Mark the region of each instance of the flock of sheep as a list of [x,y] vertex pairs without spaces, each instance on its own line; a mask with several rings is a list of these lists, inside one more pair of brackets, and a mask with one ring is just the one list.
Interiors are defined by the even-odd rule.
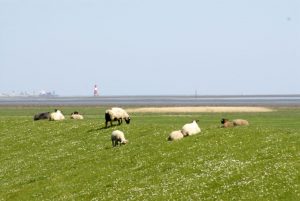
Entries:
[[[198,124],[198,120],[193,120],[193,122],[185,124],[181,129],[182,130],[177,130],[170,133],[167,139],[170,141],[179,140],[186,137],[197,134],[201,132],[201,130]],[[110,126],[112,126],[114,121],[118,121],[118,125],[122,124],[123,120],[128,124],[130,123],[130,117],[127,112],[123,109],[118,107],[114,107],[105,111],[105,127],[108,128],[108,122],[110,122]],[[55,112],[47,112],[41,113],[34,115],[34,121],[39,120],[46,119],[55,121],[64,120],[65,118],[60,110],[55,109]],[[128,143],[123,132],[119,130],[114,130],[111,135],[112,146],[114,147],[120,145]],[[236,119],[231,121],[223,118],[221,121],[222,126],[220,127],[226,128],[238,126],[248,126],[249,124],[247,120],[241,119]],[[77,119],[82,120],[83,116],[76,111],[71,114],[70,119]]]
[[[56,111],[49,113],[51,112],[45,112],[34,115],[34,118],[32,118],[36,121],[37,120],[41,120],[46,119],[55,121],[64,120],[65,118],[61,111],[56,109],[54,110]],[[81,115],[76,111],[72,113],[70,117],[72,119],[83,119],[83,116]]]

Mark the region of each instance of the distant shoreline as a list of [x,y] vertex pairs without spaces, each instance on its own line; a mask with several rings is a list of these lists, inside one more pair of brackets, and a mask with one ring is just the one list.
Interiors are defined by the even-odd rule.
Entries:
[[0,96],[0,100],[3,99],[61,99],[88,98],[133,98],[138,97],[136,98],[151,97],[159,97],[157,98],[164,97],[176,97],[180,98],[184,97],[191,98],[232,98],[254,97],[252,98],[259,97],[300,97],[300,94],[253,94],[250,94],[246,95],[111,95],[91,96],[82,95],[84,96],[77,95],[71,96],[19,96]]
[[159,96],[161,95],[135,96],[99,96],[95,97],[91,96],[73,96],[41,97],[0,97],[0,106],[48,106],[64,105],[69,106],[76,105],[99,106],[300,106],[300,94],[293,94],[289,95],[220,95],[199,95],[195,96],[187,95]]

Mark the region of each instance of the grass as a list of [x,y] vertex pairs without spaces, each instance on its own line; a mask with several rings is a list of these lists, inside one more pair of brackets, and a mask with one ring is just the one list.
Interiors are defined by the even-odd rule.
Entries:
[[[49,107],[0,107],[0,200],[138,200],[290,200],[300,200],[300,194],[300,108],[278,108],[276,112],[264,113],[213,113],[159,114],[133,113],[131,124],[104,129],[104,107],[82,107],[62,107],[60,109],[67,115],[76,110],[84,114],[85,119],[81,121],[71,120],[67,116],[67,120],[59,122],[39,121],[34,122],[32,118],[35,113],[54,110]],[[171,131],[180,129],[182,125],[194,119],[200,119],[201,134],[185,138],[176,142],[168,142],[166,139]],[[219,122],[222,117],[232,118],[244,118],[250,121],[250,126],[225,129],[219,128]],[[110,134],[115,129],[123,130],[129,142],[126,146],[111,148]]]

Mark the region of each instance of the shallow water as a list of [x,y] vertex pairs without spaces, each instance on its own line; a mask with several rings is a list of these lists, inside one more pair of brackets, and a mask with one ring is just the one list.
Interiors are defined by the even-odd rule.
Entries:
[[110,96],[88,97],[0,97],[0,105],[4,106],[29,105],[97,105],[111,105],[116,106],[120,105],[139,106],[204,106],[271,106],[300,106],[300,95],[261,95],[257,96]]

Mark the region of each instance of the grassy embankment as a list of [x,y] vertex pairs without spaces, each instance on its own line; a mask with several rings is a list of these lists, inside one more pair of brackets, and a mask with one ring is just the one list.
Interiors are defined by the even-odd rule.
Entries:
[[[39,121],[33,122],[32,117],[35,113],[54,110],[53,108],[41,107],[0,107],[0,200],[120,200],[254,200],[300,200],[300,108],[288,108],[266,113],[192,113],[164,114],[132,113],[132,124],[104,129],[104,108],[90,107],[75,108],[85,115],[85,119],[81,121],[70,120],[66,114],[67,120],[60,122]],[[176,142],[169,142],[165,140],[171,131],[180,129],[182,125],[194,119],[199,119],[202,133],[198,135],[185,138]],[[244,118],[249,120],[251,126],[226,129],[219,128],[219,122],[222,117],[233,118]],[[109,134],[115,129],[123,130],[130,143],[122,147],[112,148]],[[64,113],[69,114],[76,109],[70,107],[61,107]]]

